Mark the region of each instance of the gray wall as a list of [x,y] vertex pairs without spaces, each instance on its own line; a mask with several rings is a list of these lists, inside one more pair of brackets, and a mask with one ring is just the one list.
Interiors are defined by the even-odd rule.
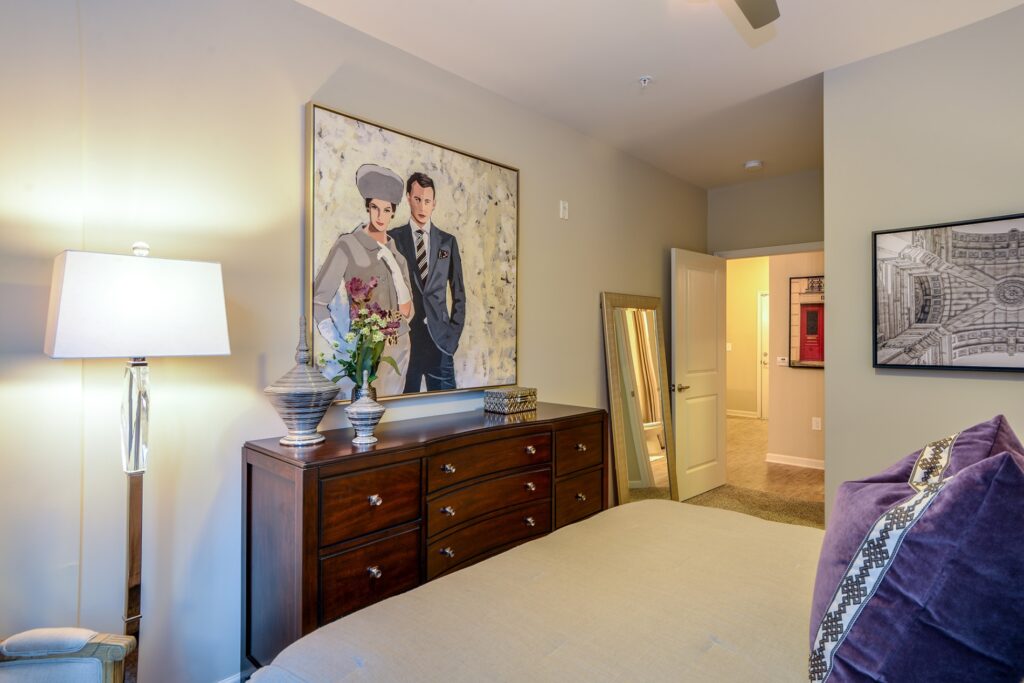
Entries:
[[871,231],[1023,212],[1024,138],[1020,131],[1020,112],[1024,110],[1024,9],[1015,9],[986,21],[908,48],[825,73],[825,228],[828,305],[828,361],[826,371],[826,478],[829,506],[838,483],[874,473],[924,444],[1002,412],[1019,428],[1024,428],[1023,375],[1001,373],[872,370]]
[[823,239],[823,199],[821,170],[810,170],[777,177],[708,189],[708,252],[714,252],[762,247],[819,242]]
[[[152,360],[151,466],[146,476],[142,680],[216,681],[237,673],[239,630],[240,444],[284,430],[260,391],[292,365],[300,304],[304,193],[304,104],[310,100],[518,167],[521,171],[519,331],[520,379],[545,401],[605,405],[598,292],[607,290],[655,296],[667,293],[667,249],[705,250],[707,193],[287,0],[190,0],[168,3],[114,0],[0,4],[0,249],[3,335],[0,339],[0,421],[5,439],[4,472],[0,484],[0,517],[6,521],[0,572],[0,636],[31,626],[79,623],[102,630],[120,630],[124,557],[124,481],[119,462],[120,361],[51,361],[41,354],[52,258],[67,247],[125,253],[134,240],[148,240],[156,256],[222,261],[233,353],[229,358]],[[478,394],[388,403],[391,419],[480,406]],[[558,199],[570,201],[570,222],[557,219]],[[326,423],[340,424],[340,411],[333,411]]]

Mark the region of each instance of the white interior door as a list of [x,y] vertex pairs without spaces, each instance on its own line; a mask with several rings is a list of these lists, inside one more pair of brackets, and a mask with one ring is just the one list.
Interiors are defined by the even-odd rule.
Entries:
[[758,389],[758,412],[760,419],[767,420],[769,416],[769,335],[770,331],[769,304],[769,293],[765,291],[758,291]]
[[725,423],[725,406],[726,386],[725,353],[726,269],[724,258],[677,249],[671,251],[672,279],[671,300],[672,310],[672,384],[675,389],[673,407],[676,446],[678,490],[684,500],[724,484],[726,480]]

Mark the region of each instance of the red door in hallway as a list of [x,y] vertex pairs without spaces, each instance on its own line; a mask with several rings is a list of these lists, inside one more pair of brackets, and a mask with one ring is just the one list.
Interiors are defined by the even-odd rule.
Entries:
[[800,308],[800,361],[824,361],[824,304],[802,304]]

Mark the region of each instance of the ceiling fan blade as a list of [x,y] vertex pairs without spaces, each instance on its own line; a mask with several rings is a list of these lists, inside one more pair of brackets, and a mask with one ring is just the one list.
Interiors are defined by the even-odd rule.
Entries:
[[748,21],[753,29],[758,29],[774,21],[780,17],[780,12],[776,0],[735,0],[737,5]]

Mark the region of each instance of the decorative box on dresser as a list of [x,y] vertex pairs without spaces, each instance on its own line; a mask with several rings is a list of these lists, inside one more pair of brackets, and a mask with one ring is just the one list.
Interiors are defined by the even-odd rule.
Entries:
[[290,448],[273,439],[248,442],[243,446],[242,627],[242,671],[265,665],[287,645],[325,623],[591,515],[607,507],[608,450],[607,417],[603,410],[540,403],[536,411],[511,416],[478,411],[381,424],[376,433],[380,441],[372,447],[352,446],[352,430],[325,431],[326,441],[312,447]]

